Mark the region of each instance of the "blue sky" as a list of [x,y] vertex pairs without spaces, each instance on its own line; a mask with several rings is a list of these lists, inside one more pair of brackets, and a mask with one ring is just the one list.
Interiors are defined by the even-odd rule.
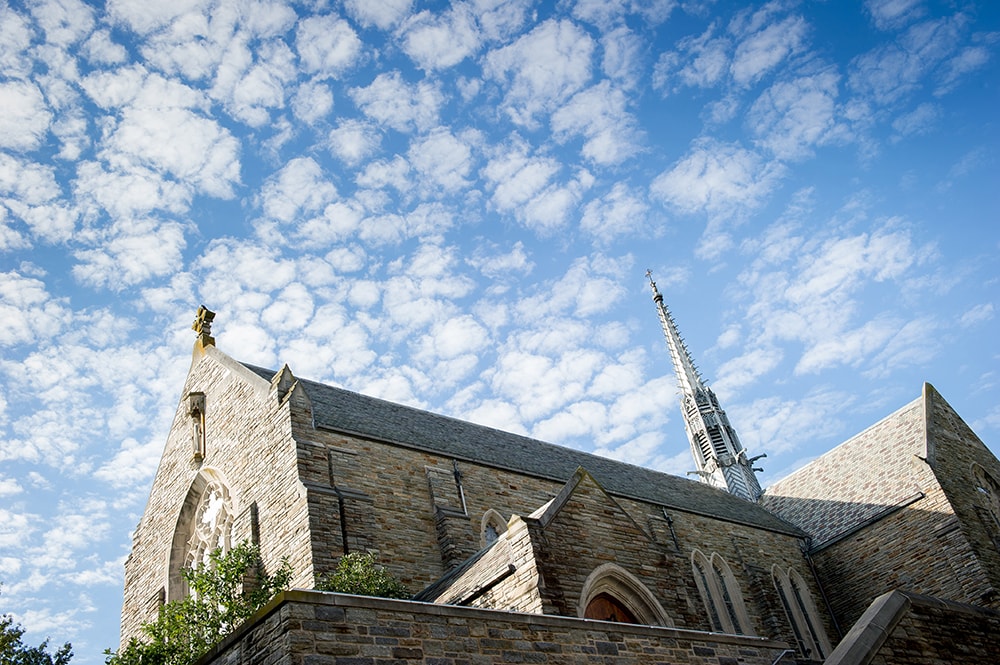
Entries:
[[642,0],[412,2],[408,0],[320,2],[173,0],[0,3],[0,608],[26,625],[31,640],[73,641],[79,664],[102,662],[101,650],[116,646],[124,558],[148,492],[189,362],[194,311],[202,303],[217,312],[214,331],[220,349],[237,359],[276,368],[287,362],[298,375],[675,473],[692,468],[668,358],[644,273],[651,269],[704,376],[714,388],[751,454],[767,453],[762,485],[777,479],[919,396],[923,380],[933,383],[994,451],[1000,449],[998,147],[1000,12],[995,2],[899,0],[746,3]]

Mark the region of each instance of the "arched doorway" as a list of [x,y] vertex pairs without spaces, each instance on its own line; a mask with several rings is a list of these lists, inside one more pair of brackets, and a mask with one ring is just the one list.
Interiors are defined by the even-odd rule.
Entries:
[[584,614],[584,618],[623,623],[640,623],[627,607],[614,597],[607,593],[599,593],[591,599],[586,608]]
[[650,625],[673,626],[673,622],[653,594],[640,580],[623,568],[615,564],[609,563],[597,567],[588,577],[581,590],[577,616],[597,620]]

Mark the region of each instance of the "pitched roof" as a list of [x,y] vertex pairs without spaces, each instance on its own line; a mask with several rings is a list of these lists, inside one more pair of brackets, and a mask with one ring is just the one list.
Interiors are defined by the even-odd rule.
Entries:
[[[610,494],[649,502],[670,508],[802,537],[804,532],[760,506],[699,482],[496,429],[406,406],[320,383],[299,379],[313,405],[313,418],[318,428],[357,435],[448,457],[564,483],[580,466],[590,472]],[[276,371],[240,363],[268,382],[275,376]]]
[[912,463],[916,456],[927,457],[927,428],[924,403],[929,384],[925,384],[923,395],[784,478],[771,484],[761,499],[762,505],[808,532],[813,539],[813,547],[818,548],[836,541],[862,527],[887,515],[921,497],[922,483]]

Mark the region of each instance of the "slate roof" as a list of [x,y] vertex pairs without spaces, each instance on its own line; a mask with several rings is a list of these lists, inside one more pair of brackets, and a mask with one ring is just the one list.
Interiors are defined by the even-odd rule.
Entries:
[[[644,501],[670,508],[802,537],[806,535],[803,531],[760,506],[703,483],[602,457],[581,451],[387,401],[312,381],[299,379],[313,405],[313,417],[317,427],[378,440],[462,460],[564,483],[581,467],[590,472],[610,494]],[[275,371],[241,363],[248,369],[269,382],[275,376]]]
[[[864,526],[885,516],[923,496],[921,479],[910,460],[927,457],[927,425],[925,415],[925,397],[921,396],[883,419],[782,479],[771,484],[760,501],[770,510],[809,533],[813,540],[812,547],[817,549],[836,541]],[[928,383],[923,391],[934,390]]]

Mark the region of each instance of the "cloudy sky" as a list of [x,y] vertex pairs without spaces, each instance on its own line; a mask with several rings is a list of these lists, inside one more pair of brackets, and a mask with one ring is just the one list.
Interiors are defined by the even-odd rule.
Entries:
[[764,486],[919,396],[923,380],[932,382],[995,451],[1000,450],[998,143],[1000,11],[996,2],[909,0],[746,2],[665,0],[461,1],[108,0],[0,1],[0,611],[13,613],[34,640],[73,641],[79,665],[103,662],[102,649],[116,646],[123,565],[188,368],[194,312],[202,302],[215,312],[218,348],[238,359],[275,368],[287,362],[297,375],[683,475],[691,466],[669,361],[644,273],[650,267],[694,356],[752,454],[766,453]]

